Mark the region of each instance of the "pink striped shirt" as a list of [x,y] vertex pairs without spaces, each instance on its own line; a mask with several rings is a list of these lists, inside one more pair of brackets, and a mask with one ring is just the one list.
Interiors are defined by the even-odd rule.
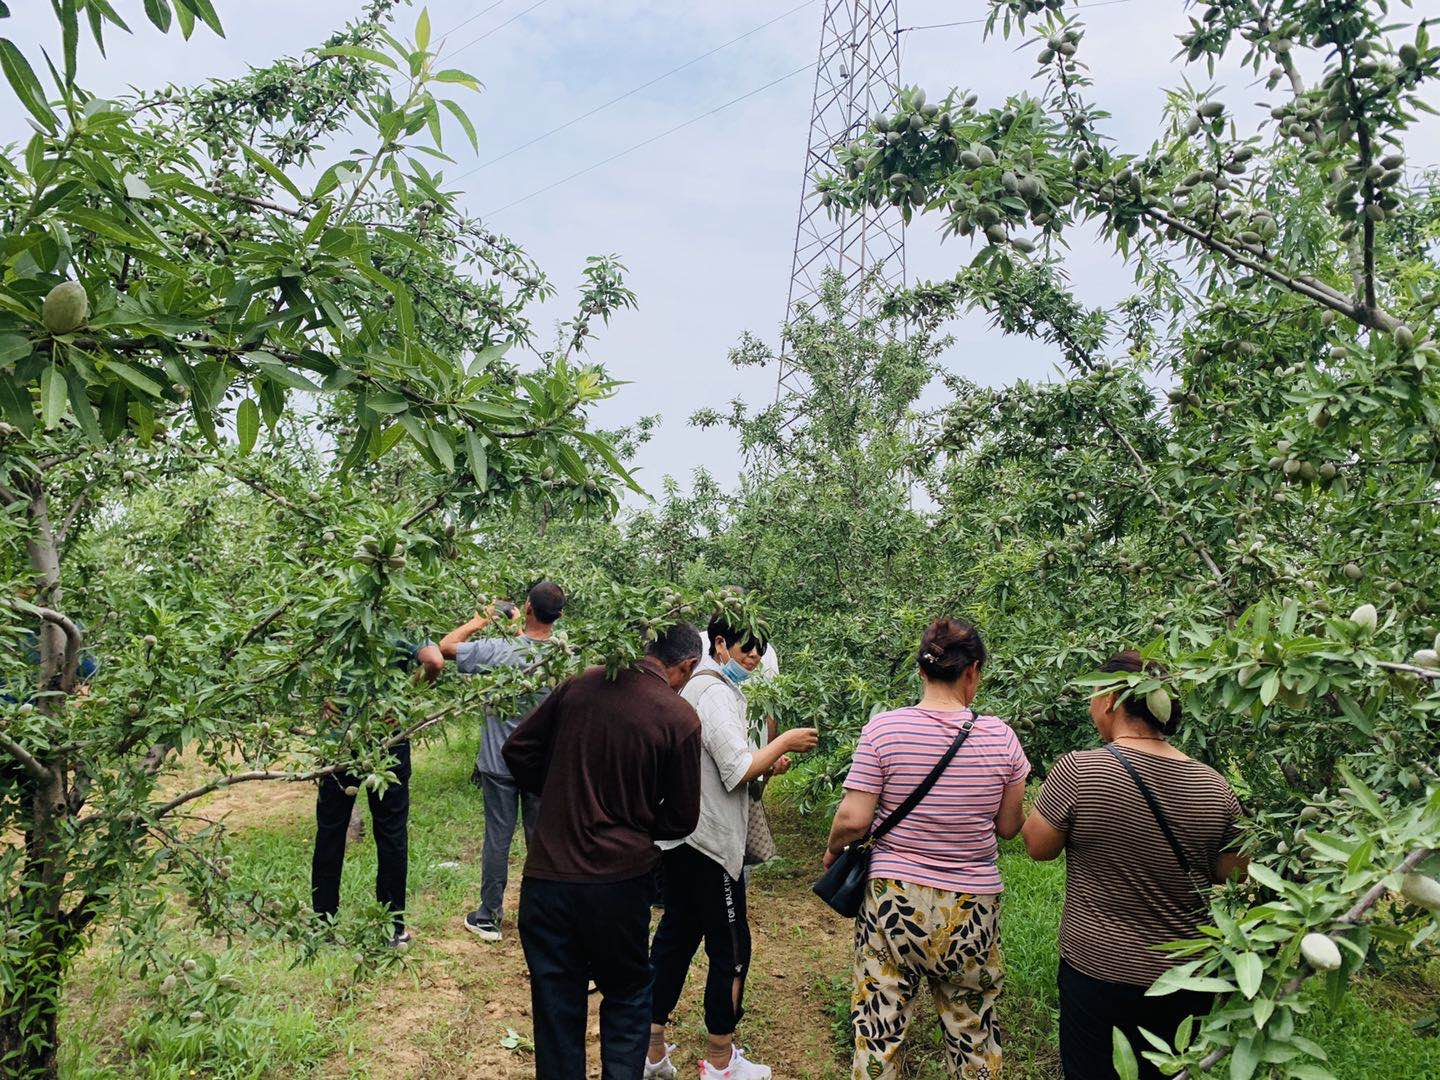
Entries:
[[[903,821],[874,845],[869,877],[886,878],[958,892],[991,895],[1004,891],[996,863],[997,843],[994,821],[1005,787],[1026,780],[1031,768],[1014,730],[995,716],[978,717],[966,742],[930,792]],[[952,742],[962,722],[974,714],[966,710],[929,710],[916,706],[878,714],[863,729],[844,788],[878,795],[876,824],[885,819],[926,776]]]

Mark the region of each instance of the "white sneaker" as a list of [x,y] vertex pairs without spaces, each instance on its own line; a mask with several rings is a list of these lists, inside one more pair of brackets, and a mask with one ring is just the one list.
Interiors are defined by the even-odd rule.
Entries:
[[732,1047],[732,1058],[726,1069],[716,1069],[705,1057],[700,1060],[699,1073],[701,1080],[771,1080],[772,1071],[769,1067],[747,1060],[740,1047]]
[[676,1045],[666,1044],[665,1048],[666,1054],[659,1062],[651,1062],[647,1059],[643,1074],[643,1080],[676,1080],[679,1072],[669,1056],[675,1051]]

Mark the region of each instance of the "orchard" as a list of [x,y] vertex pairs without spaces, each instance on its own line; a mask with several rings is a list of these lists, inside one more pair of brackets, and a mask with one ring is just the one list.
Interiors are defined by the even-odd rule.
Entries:
[[[445,62],[425,11],[374,0],[329,40],[241,77],[102,98],[85,90],[81,40],[120,50],[137,19],[185,37],[225,31],[214,0],[52,0],[60,51],[41,54],[0,37],[3,99],[32,133],[0,158],[0,1066],[4,1076],[324,1075],[336,1048],[316,1050],[312,1063],[248,1058],[246,988],[282,970],[344,1005],[425,970],[423,949],[397,953],[378,904],[321,926],[298,879],[274,874],[248,838],[207,809],[234,791],[294,792],[305,809],[317,780],[340,773],[381,795],[396,782],[397,745],[415,739],[418,772],[472,751],[483,717],[596,663],[618,673],[671,625],[724,611],[779,643],[783,669],[747,694],[780,728],[819,727],[820,747],[770,787],[786,870],[756,874],[773,895],[807,894],[814,853],[869,716],[916,699],[915,641],[936,614],[963,615],[986,633],[985,710],[1010,720],[1037,770],[1094,738],[1079,717],[1090,694],[1113,688],[1184,716],[1176,744],[1223,775],[1241,797],[1249,876],[1210,895],[1212,922],[1155,989],[1216,992],[1216,1007],[1165,1040],[1115,1046],[1119,1076],[1153,1060],[1165,1075],[1311,1078],[1437,1075],[1440,885],[1440,193],[1406,136],[1439,103],[1440,49],[1418,12],[1379,0],[1224,0],[1190,6],[1161,125],[1148,145],[1130,145],[1093,101],[1084,3],[987,0],[984,39],[1034,65],[1002,100],[959,86],[911,87],[840,148],[822,198],[833,213],[886,206],[947,236],[953,275],[874,295],[855,319],[840,278],[775,334],[746,335],[729,354],[737,370],[771,372],[781,350],[807,387],[759,408],[714,402],[688,421],[731,438],[745,464],[737,476],[641,485],[632,466],[657,424],[605,430],[594,412],[616,395],[644,398],[591,357],[612,319],[645,317],[619,254],[589,258],[556,333],[536,313],[563,298],[520,241],[465,213],[443,171],[484,138],[468,115],[481,83]],[[528,667],[420,686],[393,662],[396,643],[437,639],[465,614],[547,576],[571,594],[563,628]],[[947,323],[978,310],[994,330],[1043,344],[1060,375],[987,388],[946,370]],[[1012,995],[1041,1003],[1004,1016],[1008,1036],[1036,1049],[1005,1074],[1054,1078],[1053,932],[1037,960],[1006,936]],[[1092,233],[1134,274],[1130,299],[1110,309],[1086,307],[1070,283],[1071,242]],[[1374,1013],[1393,994],[1421,1004],[1366,1036],[1429,1055],[1410,1072],[1371,1072],[1332,1017]],[[97,1058],[74,1033],[103,957],[126,1035]],[[1241,61],[1267,110],[1250,125],[1205,89],[1216,64]],[[793,1075],[844,1075],[829,999],[815,1013],[825,1060]],[[1102,660],[1128,646],[1165,665],[1164,676],[1095,674]],[[498,1043],[525,1074],[525,1018]],[[1059,921],[1053,876],[1039,920]]]

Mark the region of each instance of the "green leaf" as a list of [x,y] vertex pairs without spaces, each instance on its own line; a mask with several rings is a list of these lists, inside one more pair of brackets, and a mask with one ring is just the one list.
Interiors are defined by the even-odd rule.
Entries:
[[51,363],[42,373],[41,383],[42,420],[45,430],[54,429],[63,415],[68,392],[63,373],[57,364]]
[[[219,37],[225,37],[223,27],[211,0],[178,0],[179,5],[187,9],[197,16]],[[95,0],[90,0],[93,4]]]
[[353,468],[361,463],[367,455],[374,428],[362,426],[357,432],[355,440],[342,461],[339,471],[341,477],[346,476]]
[[1259,696],[1262,704],[1268,707],[1275,699],[1278,694],[1280,686],[1280,671],[1272,671],[1267,677],[1261,687]]
[[1374,791],[1354,775],[1344,763],[1340,763],[1337,768],[1350,790],[1360,804],[1374,816],[1382,820],[1386,820],[1386,815]]
[[244,354],[244,359],[254,364],[260,373],[286,387],[316,392],[320,389],[313,383],[296,372],[272,354],[258,350]]
[[428,50],[431,34],[431,23],[427,8],[422,8],[415,27],[415,43],[420,50]]
[[445,69],[432,74],[432,79],[437,82],[460,85],[478,92],[482,89],[482,84],[468,73],[457,69]]
[[71,409],[80,427],[91,443],[98,446],[104,444],[105,440],[89,399],[87,386],[79,371],[72,368],[66,368],[65,375]]
[[66,86],[73,86],[76,70],[76,54],[79,34],[77,0],[61,0],[59,14],[62,30],[63,63]]
[[34,414],[27,394],[21,388],[9,372],[0,371],[0,410],[23,435],[29,436],[34,429]]
[[376,50],[356,45],[343,45],[325,48],[319,51],[318,55],[322,57],[338,56],[365,60],[383,65],[398,71],[398,65],[391,58]]
[[177,0],[174,10],[179,26],[182,38],[188,41],[193,32],[195,21],[194,12],[184,5],[184,0]]
[[1254,1036],[1239,1040],[1232,1052],[1230,1063],[1230,1080],[1249,1080],[1253,1076],[1260,1061],[1260,1056],[1256,1048],[1256,1040]]
[[1235,971],[1237,984],[1242,994],[1247,1000],[1253,998],[1260,987],[1264,971],[1264,965],[1260,956],[1252,952],[1246,952],[1235,957],[1232,964]]
[[1138,1061],[1128,1039],[1119,1028],[1112,1028],[1112,1062],[1115,1070],[1120,1080],[1138,1080],[1139,1074],[1139,1068]]
[[478,134],[474,125],[466,112],[454,101],[441,98],[440,102],[455,118],[464,131],[473,149],[478,150]]
[[0,334],[0,365],[9,366],[29,356],[33,350],[33,346],[28,338],[22,335],[14,334]]
[[0,38],[0,66],[16,95],[24,106],[47,131],[55,131],[58,126],[58,119],[48,103],[44,90],[30,65],[18,48],[8,39]]
[[429,444],[441,466],[446,473],[453,473],[455,464],[454,451],[447,433],[438,427],[431,427],[427,432]]
[[247,144],[241,141],[240,147],[245,156],[298,201],[303,202],[304,197],[300,190],[281,169]]
[[1252,863],[1248,870],[1248,875],[1251,879],[1281,895],[1288,895],[1287,885],[1279,875],[1262,864]]
[[163,391],[161,384],[153,379],[147,374],[125,362],[108,357],[105,361],[105,369],[113,372],[135,389],[154,397],[162,397]]
[[488,484],[488,470],[487,455],[484,443],[478,434],[472,430],[467,429],[465,435],[467,456],[470,469],[479,491],[485,491]]
[[167,0],[144,0],[144,9],[147,16],[153,24],[163,32],[168,32],[172,13]]
[[246,397],[239,404],[236,414],[236,425],[239,450],[242,455],[248,455],[253,448],[258,436],[260,420],[258,407],[253,399]]

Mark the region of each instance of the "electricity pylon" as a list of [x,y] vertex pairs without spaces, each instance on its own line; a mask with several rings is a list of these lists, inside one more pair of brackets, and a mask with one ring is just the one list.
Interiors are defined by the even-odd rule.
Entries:
[[[787,324],[798,306],[816,303],[827,271],[838,271],[846,280],[848,313],[856,321],[864,315],[865,292],[861,285],[869,278],[881,289],[903,286],[905,278],[904,225],[898,209],[890,206],[833,212],[821,204],[815,187],[820,178],[837,171],[836,149],[859,137],[874,114],[891,111],[900,93],[898,0],[825,0],[820,47],[786,315]],[[802,376],[781,352],[776,400],[791,392],[803,394],[808,389]]]

